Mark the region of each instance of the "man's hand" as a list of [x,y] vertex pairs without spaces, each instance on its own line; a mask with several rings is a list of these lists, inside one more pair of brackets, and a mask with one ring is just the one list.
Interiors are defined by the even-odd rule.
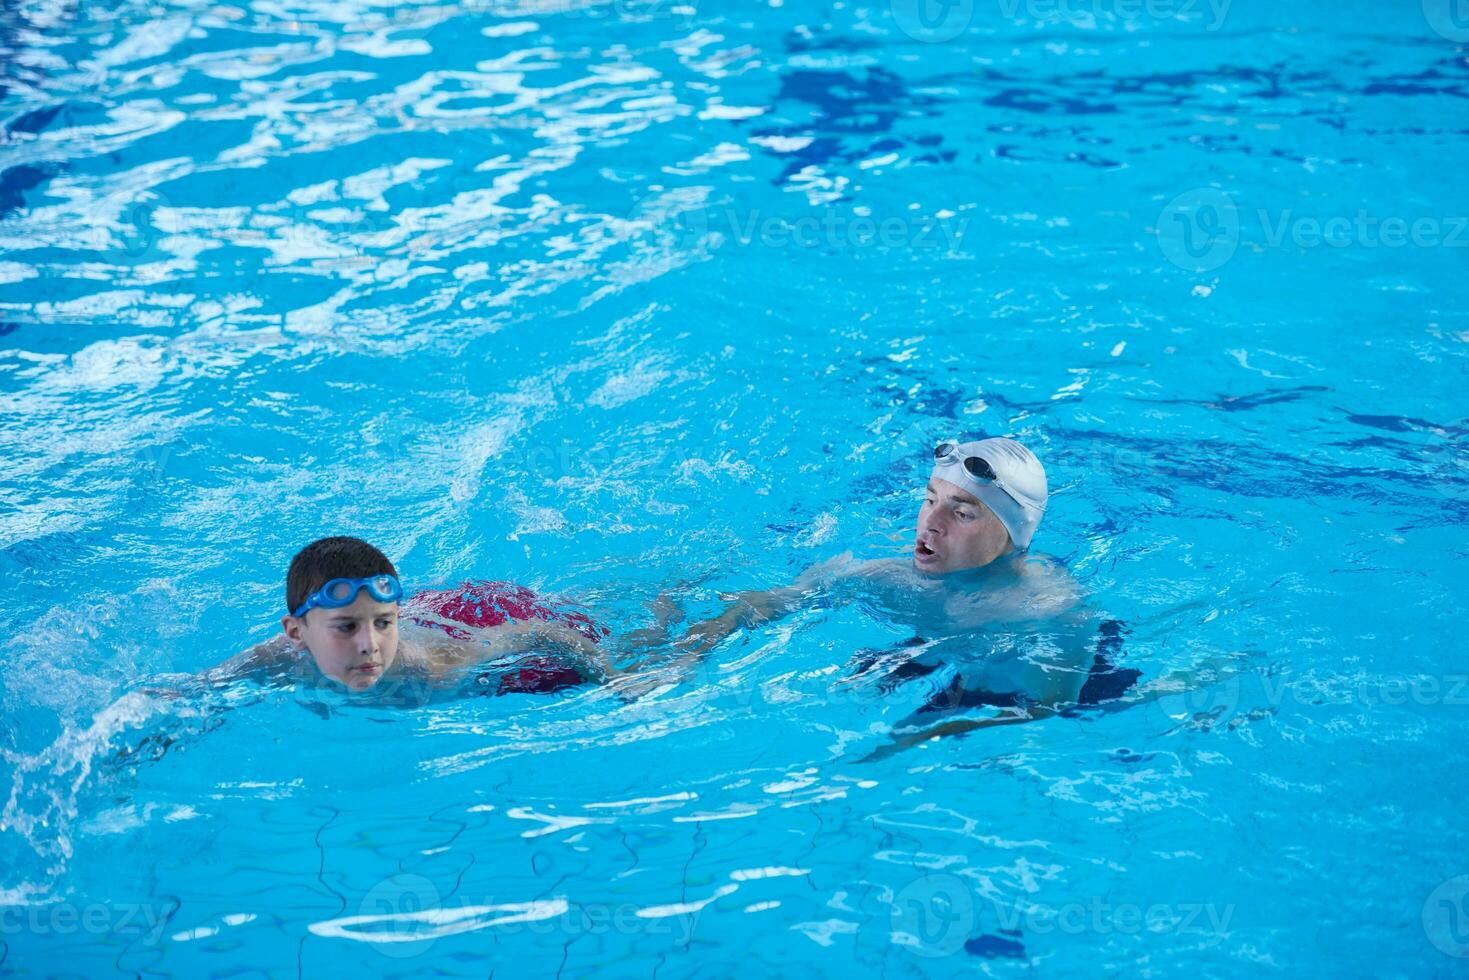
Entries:
[[880,747],[858,761],[873,762],[892,756],[898,752],[937,738],[964,734],[979,729],[996,726],[1024,723],[1054,714],[1051,710],[1037,707],[1033,707],[1027,711],[1017,714],[1003,715],[979,719],[960,719],[946,722],[919,732],[895,738],[892,744]]
[[685,633],[674,645],[695,654],[703,654],[717,645],[746,623],[743,614],[745,610],[737,606],[733,606],[714,619],[692,624]]

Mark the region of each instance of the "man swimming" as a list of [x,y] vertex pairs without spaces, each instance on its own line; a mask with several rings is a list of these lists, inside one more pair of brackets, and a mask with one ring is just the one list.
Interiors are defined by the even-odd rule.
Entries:
[[1101,618],[1082,604],[1080,586],[1057,562],[1028,550],[1048,504],[1047,479],[1041,462],[1021,444],[1003,437],[969,442],[945,441],[936,447],[910,557],[857,561],[848,553],[811,569],[787,588],[739,593],[721,616],[693,626],[679,643],[688,653],[685,664],[699,658],[737,630],[770,621],[814,602],[860,598],[878,604],[918,635],[895,650],[858,657],[858,673],[886,666],[896,680],[928,675],[939,694],[918,713],[983,705],[1000,709],[999,715],[948,723],[903,737],[901,745],[990,725],[1029,721],[1077,704],[1097,665],[1096,639]]

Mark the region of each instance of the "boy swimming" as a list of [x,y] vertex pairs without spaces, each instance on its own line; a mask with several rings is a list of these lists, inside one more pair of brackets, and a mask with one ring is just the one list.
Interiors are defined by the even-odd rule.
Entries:
[[412,680],[439,687],[462,675],[464,668],[529,651],[540,655],[510,663],[498,674],[496,693],[543,693],[603,677],[605,660],[597,644],[607,633],[583,613],[547,606],[525,588],[501,583],[468,583],[458,589],[422,592],[407,599],[393,564],[381,551],[359,538],[330,536],[310,543],[293,557],[286,576],[286,613],[281,620],[282,635],[227,662],[214,676],[221,678],[298,670],[308,660],[320,677],[349,691],[365,692],[389,680]]

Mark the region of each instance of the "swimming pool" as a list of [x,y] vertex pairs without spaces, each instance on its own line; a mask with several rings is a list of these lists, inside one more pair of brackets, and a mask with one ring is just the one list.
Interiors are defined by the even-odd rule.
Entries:
[[[25,973],[587,975],[1050,973],[1452,975],[1469,949],[1463,796],[1469,692],[1461,633],[1468,481],[1465,40],[1451,4],[1199,2],[823,3],[167,3],[5,4],[0,307],[3,772],[0,966]],[[819,609],[732,641],[691,682],[630,702],[593,688],[562,697],[466,698],[407,709],[335,700],[313,689],[238,686],[171,703],[137,693],[164,675],[202,670],[274,631],[288,556],[320,533],[361,533],[382,545],[414,587],[496,577],[577,600],[619,632],[647,624],[643,601],[680,582],[694,615],[717,608],[719,591],[776,585],[837,552],[898,553],[908,539],[931,441],[958,433],[1015,434],[1046,460],[1054,498],[1034,547],[1063,559],[1105,613],[1129,624],[1125,660],[1151,677],[1238,652],[1254,666],[1237,679],[1127,710],[993,729],[862,764],[915,697],[842,682],[851,656],[910,636],[878,608]]]

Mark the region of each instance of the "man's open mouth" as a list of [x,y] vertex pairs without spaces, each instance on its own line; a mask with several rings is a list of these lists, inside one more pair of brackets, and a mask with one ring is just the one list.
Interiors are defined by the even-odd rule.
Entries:
[[915,560],[922,562],[927,562],[936,560],[938,556],[936,552],[920,540],[915,544],[914,553]]

